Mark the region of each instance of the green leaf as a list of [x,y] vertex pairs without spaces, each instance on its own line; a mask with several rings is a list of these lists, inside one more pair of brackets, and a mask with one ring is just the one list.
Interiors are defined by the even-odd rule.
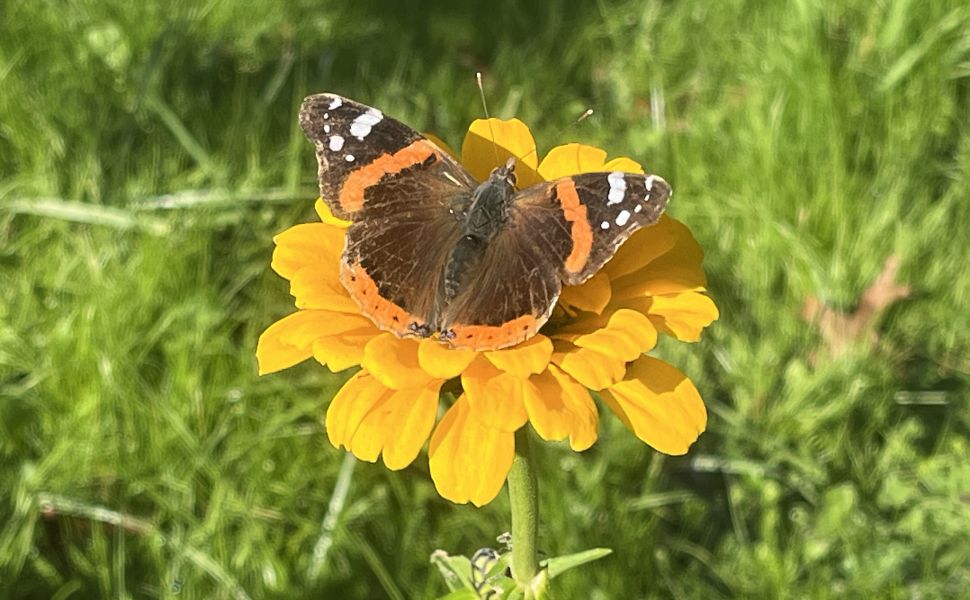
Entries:
[[438,600],[480,600],[480,596],[472,589],[463,588],[452,591],[446,595],[439,598]]
[[474,595],[470,598],[477,598],[471,578],[472,569],[470,561],[466,556],[451,556],[442,550],[438,550],[431,554],[430,560],[432,564],[436,566],[444,578],[449,590],[453,592],[457,591],[470,590]]
[[573,554],[550,558],[545,560],[540,563],[547,571],[550,579],[553,579],[568,570],[602,558],[612,553],[612,549],[606,548],[595,548],[588,550]]

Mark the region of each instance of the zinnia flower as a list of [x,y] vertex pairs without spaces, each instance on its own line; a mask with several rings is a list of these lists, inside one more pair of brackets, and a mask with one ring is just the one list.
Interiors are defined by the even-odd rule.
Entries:
[[[514,432],[529,423],[544,440],[566,440],[576,452],[589,448],[598,439],[599,411],[589,391],[594,391],[637,437],[663,454],[684,454],[705,428],[707,414],[694,383],[675,367],[645,354],[655,347],[659,333],[694,342],[719,313],[706,291],[701,249],[685,225],[668,217],[635,233],[600,272],[580,286],[565,287],[550,321],[532,338],[512,348],[481,352],[451,349],[432,339],[402,339],[376,328],[342,287],[338,275],[347,222],[336,219],[320,199],[315,204],[322,222],[299,224],[276,236],[272,268],[290,282],[297,311],[272,324],[259,339],[257,354],[260,375],[275,372],[312,357],[335,372],[360,366],[329,403],[325,425],[330,442],[371,463],[381,456],[388,469],[400,470],[416,459],[430,434],[428,453],[432,479],[440,495],[457,503],[487,504],[500,492],[514,458]],[[461,162],[480,181],[510,156],[515,156],[519,188],[581,172],[620,171],[643,173],[642,166],[628,158],[608,160],[604,150],[575,143],[555,147],[539,163],[532,134],[522,121],[491,119],[474,121],[464,139]],[[435,427],[443,384],[458,378],[461,392]]]

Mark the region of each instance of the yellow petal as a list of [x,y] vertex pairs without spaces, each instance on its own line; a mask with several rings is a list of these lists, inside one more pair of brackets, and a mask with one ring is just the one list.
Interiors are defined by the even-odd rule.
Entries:
[[509,432],[513,432],[523,425],[528,419],[524,404],[524,391],[525,379],[499,370],[483,357],[479,356],[462,373],[461,382],[474,418],[487,427]]
[[613,283],[622,277],[646,267],[649,263],[672,249],[677,240],[677,233],[672,224],[673,220],[663,215],[656,224],[639,230],[632,235],[619,249],[612,259],[603,268],[603,272],[608,275],[616,296],[616,287]]
[[308,311],[302,311],[289,315],[274,323],[262,333],[258,341],[256,353],[259,375],[271,373],[293,366],[312,356],[312,349],[309,345],[297,346],[286,343],[281,339],[281,334],[291,327],[296,327],[297,323],[307,317]]
[[365,326],[360,328],[320,338],[313,343],[313,356],[320,363],[326,366],[334,373],[360,364],[363,360],[365,345],[374,337],[382,332],[373,326]]
[[[349,451],[355,432],[366,415],[391,392],[364,369],[353,375],[342,387],[333,398],[327,410],[325,423],[328,439],[335,448],[346,447]],[[369,457],[358,457],[371,462],[376,461],[377,455]]]
[[314,343],[319,339],[361,327],[367,324],[366,317],[319,310],[302,310],[283,318],[270,326],[261,336],[257,345],[257,357],[260,375],[282,370],[298,363],[312,355]]
[[485,181],[494,168],[504,165],[509,156],[515,156],[517,160],[515,170],[518,182],[517,187],[522,189],[542,181],[536,172],[537,160],[535,141],[527,126],[518,119],[504,120],[492,118],[486,120],[478,119],[471,124],[462,144],[462,165],[479,181]]
[[327,225],[334,226],[341,229],[348,229],[352,223],[334,216],[325,202],[320,198],[318,198],[315,203],[314,207],[322,222]]
[[590,146],[577,143],[570,143],[552,148],[544,158],[538,168],[539,173],[546,181],[583,173],[603,171],[607,155],[606,151]]
[[275,247],[271,265],[273,270],[286,279],[290,279],[296,271],[304,267],[311,267],[323,264],[339,264],[339,258],[343,250],[344,242],[344,234],[342,230],[322,223],[307,223],[294,226],[274,237]]
[[600,394],[605,402],[634,433],[640,439],[660,452],[677,455],[684,454],[705,428],[707,419],[706,409],[695,386],[682,372],[670,365],[653,357],[644,356],[628,366],[626,378]]
[[602,169],[605,171],[620,171],[630,173],[644,174],[644,169],[641,164],[628,157],[617,157],[607,162]]
[[585,348],[569,346],[566,351],[554,353],[552,361],[573,378],[587,388],[593,390],[601,390],[622,379],[625,371],[625,364],[622,360]]
[[640,268],[628,272],[622,277],[614,273],[611,277],[614,300],[622,300],[638,296],[677,293],[689,291],[700,291],[706,289],[706,280],[702,267],[703,251],[689,230],[681,223],[672,219],[663,219],[657,225],[637,232],[627,243],[624,248],[642,233],[649,233],[661,225],[672,234],[674,242],[666,251],[643,262]]
[[511,466],[514,455],[514,433],[486,427],[470,415],[471,410],[464,394],[455,403],[444,416],[432,435],[429,447],[429,463],[431,476],[440,495],[453,502],[463,504],[470,501],[477,506],[482,506],[494,499],[502,488]]
[[384,385],[393,389],[405,389],[419,387],[425,385],[433,378],[420,368],[418,357],[418,342],[412,339],[400,339],[391,333],[385,332],[371,339],[365,347],[362,366],[374,375]]
[[336,260],[332,262],[321,262],[312,266],[305,266],[296,270],[290,279],[290,292],[294,296],[296,307],[306,309],[319,309],[356,314],[360,313],[359,306],[348,294],[339,279],[339,264]]
[[539,334],[517,345],[503,350],[485,352],[484,355],[496,368],[523,379],[527,378],[532,374],[540,373],[548,366],[553,350],[553,345],[550,339],[543,335]]
[[552,364],[547,371],[531,378],[526,390],[525,405],[529,415],[529,420],[535,430],[544,440],[557,441],[569,437],[571,447],[577,451],[585,450],[596,441],[598,426],[598,415],[595,405],[586,389]]
[[696,341],[700,339],[702,330],[719,317],[719,312],[712,299],[702,293],[683,293],[683,294],[656,296],[651,299],[649,313],[650,320],[660,329],[669,335],[683,341]]
[[432,377],[446,380],[460,375],[476,356],[476,352],[449,348],[445,345],[433,339],[426,339],[419,342],[418,355],[418,361],[421,368]]
[[333,399],[327,413],[327,429],[331,442],[336,446],[344,446],[360,459],[370,462],[376,461],[378,455],[382,455],[385,465],[392,470],[399,470],[413,462],[430,433],[434,423],[437,410],[440,381],[432,381],[427,386],[406,390],[390,390],[365,371],[361,371],[348,381]]
[[571,340],[575,346],[588,349],[627,362],[635,359],[655,346],[657,339],[657,331],[647,316],[634,310],[626,309],[619,309],[611,314],[606,325],[587,334],[578,336]]
[[611,297],[611,288],[608,276],[604,272],[600,272],[579,286],[565,286],[558,301],[559,305],[571,309],[575,309],[600,314],[610,301]]

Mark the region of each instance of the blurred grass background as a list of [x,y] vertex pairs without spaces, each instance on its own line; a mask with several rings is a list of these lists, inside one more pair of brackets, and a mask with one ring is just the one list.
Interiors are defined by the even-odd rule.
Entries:
[[[362,100],[458,146],[468,122],[482,115],[473,73],[483,71],[492,113],[530,123],[542,150],[573,139],[635,157],[678,190],[670,212],[690,226],[707,252],[705,264],[722,316],[698,345],[663,344],[659,353],[693,377],[710,409],[708,430],[686,458],[660,457],[606,416],[598,444],[581,456],[553,444],[541,445],[542,545],[548,556],[608,545],[615,555],[560,579],[560,598],[957,598],[970,594],[970,275],[970,7],[959,1],[814,2],[602,0],[596,3],[424,2],[227,1],[134,3],[120,1],[14,2],[0,4],[0,596],[7,598],[428,598],[445,592],[427,560],[434,548],[469,554],[508,528],[505,494],[485,509],[451,505],[434,494],[424,457],[400,474],[369,464],[352,465],[327,443],[320,419],[341,378],[312,363],[257,379],[254,352],[257,334],[291,309],[286,283],[269,270],[273,234],[312,217],[316,165],[295,121],[299,102],[307,93],[328,90]],[[863,340],[837,359],[828,358],[827,341],[800,314],[807,297],[850,313],[891,254],[914,293],[879,316],[879,340]],[[596,115],[574,124],[588,106]]]

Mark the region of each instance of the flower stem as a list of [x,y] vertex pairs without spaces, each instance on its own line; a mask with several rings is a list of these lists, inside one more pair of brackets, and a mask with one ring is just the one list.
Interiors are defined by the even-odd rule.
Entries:
[[530,443],[528,426],[523,426],[515,434],[515,455],[508,477],[508,484],[511,512],[512,546],[512,576],[521,589],[529,590],[538,571],[537,546],[538,524],[538,487],[533,454]]

